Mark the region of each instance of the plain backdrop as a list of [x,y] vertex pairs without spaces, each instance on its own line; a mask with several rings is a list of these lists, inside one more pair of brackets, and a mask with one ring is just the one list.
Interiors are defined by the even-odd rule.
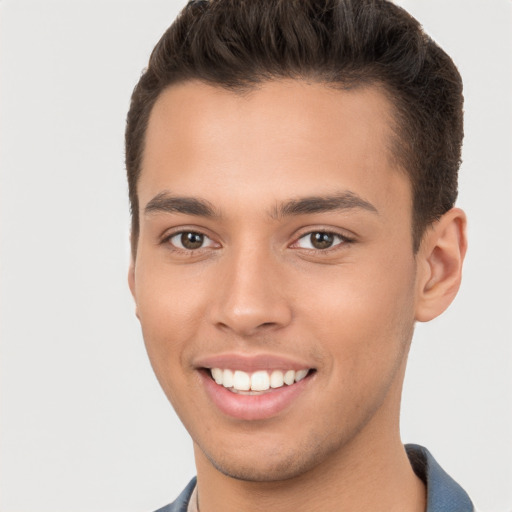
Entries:
[[[148,362],[127,284],[129,217],[123,158],[123,130],[130,94],[157,40],[183,5],[182,1],[134,0],[1,0],[0,5],[0,114],[1,324],[0,511],[5,512],[149,512],[173,500],[194,473],[191,442],[159,388]],[[444,468],[465,487],[483,512],[511,511],[512,503],[512,2],[508,0],[403,0],[399,2],[422,22],[426,30],[455,60],[465,80],[466,133],[458,203],[469,214],[469,249],[461,292],[448,312],[428,325],[418,325],[410,357],[403,402],[402,431],[404,441],[423,444],[429,448]]]

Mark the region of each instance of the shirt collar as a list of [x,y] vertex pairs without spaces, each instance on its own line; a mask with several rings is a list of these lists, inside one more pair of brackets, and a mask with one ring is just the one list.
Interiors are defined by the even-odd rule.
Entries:
[[405,447],[413,469],[418,477],[425,483],[427,490],[427,505],[426,512],[448,512],[456,510],[458,512],[474,512],[474,507],[468,495],[441,467],[435,460],[430,452],[425,448],[421,446],[408,443]]

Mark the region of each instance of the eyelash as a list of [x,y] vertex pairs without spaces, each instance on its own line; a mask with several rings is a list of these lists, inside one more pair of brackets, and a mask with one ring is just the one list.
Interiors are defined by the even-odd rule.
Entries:
[[[215,245],[215,242],[207,235],[203,233],[198,230],[183,230],[175,232],[169,234],[162,239],[161,243],[170,245],[172,248],[172,250],[192,255],[201,250],[209,247]],[[197,249],[190,249],[183,247],[179,247],[172,243],[171,240],[176,237],[186,235],[191,235],[195,235],[203,237],[203,242],[208,239],[211,243],[211,245],[198,247]]]
[[[351,244],[356,240],[345,235],[335,231],[324,229],[318,229],[305,232],[294,241],[289,247],[294,248],[301,249],[310,253],[315,253],[324,254],[333,251],[339,250],[343,246]],[[161,243],[170,245],[173,251],[181,252],[190,255],[194,255],[198,251],[214,246],[216,243],[207,235],[198,230],[182,230],[168,234],[162,239]],[[297,247],[298,242],[301,240],[316,234],[329,235],[340,240],[336,243],[334,241],[332,246],[321,249],[312,247],[310,248]],[[183,247],[179,247],[172,243],[171,240],[176,237],[186,235],[197,235],[203,238],[203,242],[208,239],[211,243],[210,245],[198,247],[197,249],[188,249]]]
[[296,239],[293,243],[291,247],[296,246],[300,240],[304,239],[309,238],[313,235],[319,234],[326,235],[330,235],[340,240],[337,243],[335,242],[329,247],[321,249],[312,247],[310,248],[304,248],[298,247],[298,249],[302,249],[310,252],[323,254],[338,250],[343,246],[349,245],[355,242],[355,239],[335,231],[326,229],[319,229],[315,230],[311,230],[304,233]]

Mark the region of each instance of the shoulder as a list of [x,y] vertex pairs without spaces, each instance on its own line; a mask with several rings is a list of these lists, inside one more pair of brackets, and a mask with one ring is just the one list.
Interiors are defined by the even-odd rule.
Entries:
[[163,507],[157,510],[156,512],[187,512],[187,510],[190,498],[196,485],[196,478],[194,477],[185,488],[175,501],[170,504]]

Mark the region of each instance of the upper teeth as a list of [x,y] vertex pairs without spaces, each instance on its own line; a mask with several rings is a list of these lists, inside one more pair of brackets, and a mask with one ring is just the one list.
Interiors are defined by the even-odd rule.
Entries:
[[264,391],[270,388],[277,388],[281,387],[285,384],[290,385],[303,379],[308,373],[309,369],[281,371],[276,369],[270,372],[265,370],[255,372],[251,374],[244,371],[215,368],[211,368],[211,374],[216,383],[225,387],[238,391]]

